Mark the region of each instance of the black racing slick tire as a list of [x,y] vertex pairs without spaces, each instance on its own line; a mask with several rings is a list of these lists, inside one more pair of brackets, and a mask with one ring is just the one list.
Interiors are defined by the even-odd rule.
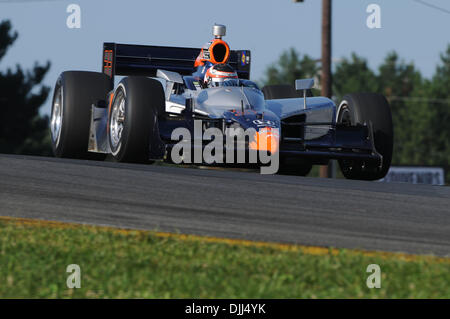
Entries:
[[[295,90],[294,86],[287,84],[282,84],[278,85],[268,85],[263,87],[262,91],[266,100],[281,99],[292,98],[296,98],[303,97],[303,92],[300,90]],[[307,90],[306,95],[307,97],[311,97],[313,96],[311,90]]]
[[105,158],[105,154],[94,153],[88,152],[89,135],[91,116],[91,105],[100,100],[104,100],[110,90],[110,79],[103,73],[80,71],[69,71],[61,73],[56,83],[53,97],[50,126],[52,144],[53,152],[56,157],[101,160]]
[[383,159],[380,167],[379,165],[367,163],[355,160],[340,160],[339,162],[343,175],[348,179],[371,180],[378,180],[384,177],[387,173],[390,167],[393,153],[393,128],[391,110],[388,102],[384,96],[374,93],[354,93],[345,95],[338,108],[337,123],[347,125],[367,124],[371,123],[373,130],[374,145],[377,152],[382,155]]
[[149,159],[151,139],[158,134],[159,136],[158,119],[163,113],[165,109],[165,99],[164,90],[161,84],[158,80],[140,76],[131,76],[123,79],[119,84],[115,92],[108,118],[108,137],[110,149],[115,160],[120,162],[143,163],[150,163]]

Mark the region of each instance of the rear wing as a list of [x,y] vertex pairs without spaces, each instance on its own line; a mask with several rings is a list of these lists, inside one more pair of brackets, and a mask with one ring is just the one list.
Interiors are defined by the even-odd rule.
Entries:
[[[139,75],[155,77],[158,69],[160,69],[177,72],[183,75],[190,75],[195,71],[194,67],[194,63],[201,50],[200,48],[167,47],[163,46],[153,46],[135,45],[111,43],[104,43],[103,48],[102,72],[111,78],[111,87],[114,87],[114,75]],[[245,79],[249,79],[250,75],[250,50],[234,50],[230,52],[230,57],[228,63],[237,71],[239,78]]]

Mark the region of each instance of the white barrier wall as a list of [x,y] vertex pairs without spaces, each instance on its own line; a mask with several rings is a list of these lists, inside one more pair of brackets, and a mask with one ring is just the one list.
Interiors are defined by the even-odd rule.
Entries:
[[396,166],[398,167],[392,166],[389,171],[385,178],[380,180],[382,182],[401,182],[417,184],[445,185],[445,177],[443,168],[437,167],[424,167],[404,166],[406,167]]

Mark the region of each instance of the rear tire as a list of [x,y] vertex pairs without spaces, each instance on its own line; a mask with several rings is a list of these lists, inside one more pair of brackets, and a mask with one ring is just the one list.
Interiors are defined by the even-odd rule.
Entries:
[[378,180],[384,177],[387,173],[391,164],[393,149],[393,128],[391,110],[388,102],[384,96],[374,93],[357,93],[345,95],[338,109],[337,123],[348,125],[367,124],[371,122],[373,127],[374,143],[376,149],[383,157],[381,168],[377,166],[359,161],[353,160],[340,160],[339,165],[344,176],[349,179],[372,180]]
[[164,89],[159,81],[145,77],[133,76],[122,79],[115,92],[108,120],[108,138],[111,151],[114,158],[120,162],[145,163],[149,163],[150,145],[151,138],[156,134],[159,134],[158,123],[158,117],[164,112],[165,104],[165,100]]
[[105,156],[104,154],[94,153],[88,152],[89,135],[91,115],[91,105],[99,100],[105,99],[110,89],[110,81],[109,77],[102,73],[79,71],[68,71],[61,74],[56,83],[53,98],[50,127],[53,152],[56,157],[103,160]]

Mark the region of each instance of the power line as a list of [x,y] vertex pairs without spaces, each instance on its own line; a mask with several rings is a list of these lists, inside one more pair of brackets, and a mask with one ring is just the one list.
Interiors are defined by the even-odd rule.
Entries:
[[450,11],[444,8],[437,6],[433,4],[428,3],[422,0],[412,0],[418,3],[429,7],[440,11],[445,13],[450,14]]

